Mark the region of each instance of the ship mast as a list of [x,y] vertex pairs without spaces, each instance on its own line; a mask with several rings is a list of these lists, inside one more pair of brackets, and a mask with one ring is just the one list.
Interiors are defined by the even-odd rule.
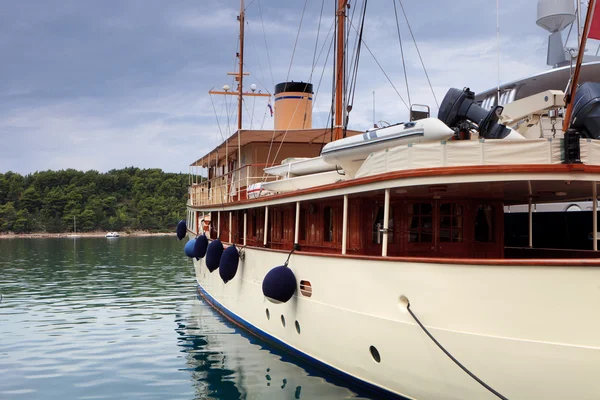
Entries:
[[234,76],[235,81],[237,81],[238,85],[236,91],[229,91],[229,87],[224,87],[224,91],[218,91],[210,90],[208,94],[229,95],[237,96],[238,100],[238,122],[237,127],[238,131],[242,129],[243,101],[243,97],[246,96],[271,97],[269,93],[255,93],[253,88],[251,92],[243,92],[243,77],[250,75],[248,72],[244,72],[244,37],[245,15],[244,0],[240,0],[240,13],[237,18],[239,22],[239,52],[235,55],[238,59],[238,72],[228,72],[227,75]]
[[240,45],[239,43],[240,49],[238,57],[239,61],[239,74],[237,78],[238,82],[238,125],[237,129],[240,130],[242,127],[242,96],[243,78],[244,74],[243,71],[244,63],[243,65],[244,47],[244,23],[245,17],[244,4],[244,0],[241,0],[240,9],[240,13],[238,17],[240,24],[240,31],[239,35]]
[[344,80],[344,67],[345,33],[345,26],[346,10],[348,6],[348,0],[336,0],[337,33],[336,52],[336,66],[335,77],[336,81],[335,88],[335,109],[334,113],[335,117],[334,128],[334,141],[344,137],[343,128],[343,106],[344,100],[343,96]]

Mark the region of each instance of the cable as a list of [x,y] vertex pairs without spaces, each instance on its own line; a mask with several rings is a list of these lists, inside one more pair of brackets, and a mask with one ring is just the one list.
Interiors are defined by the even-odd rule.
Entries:
[[353,107],[357,81],[357,77],[360,57],[361,47],[365,20],[366,16],[367,0],[365,0],[363,4],[360,31],[357,40],[355,53],[355,57],[353,65],[353,73],[351,79],[350,86],[348,94],[347,103],[346,117],[344,123],[344,132],[343,136],[346,137],[347,128],[349,121],[349,114]]
[[215,118],[216,118],[220,134],[224,142],[225,139],[222,132],[219,121],[216,110],[212,97],[212,94],[209,95],[209,96],[211,100],[211,105],[212,103],[213,110],[215,114]]
[[508,400],[508,399],[492,388],[476,376],[465,367],[446,350],[430,333],[423,325],[412,311],[410,308],[410,302],[406,307],[408,311],[413,318],[421,328],[438,347],[457,365],[472,378],[489,391],[495,395],[499,398],[504,400]]
[[407,90],[408,102],[411,107],[413,105],[412,104],[410,96],[410,92],[408,82],[407,73],[404,54],[403,49],[401,36],[398,17],[396,3],[397,2],[393,1],[395,17],[397,27],[397,31],[401,53],[402,62],[405,80],[405,82]]
[[[374,60],[388,81],[397,94],[400,99],[408,110],[410,110],[410,108],[407,104],[406,102],[400,94],[398,90],[389,77],[375,56],[368,46],[366,42],[363,39],[363,44]],[[358,30],[352,24],[352,28],[358,33]]]
[[302,12],[299,24],[298,30],[294,44],[294,45],[286,78],[286,83],[289,79],[290,74],[297,45],[299,36],[301,30],[303,19],[308,1],[309,0],[305,0],[305,3]]
[[409,21],[405,11],[401,0],[398,0],[399,3],[406,21],[412,38],[418,55],[429,85],[433,96],[437,106],[439,109],[439,104],[431,83],[430,79],[425,66],[421,55]]

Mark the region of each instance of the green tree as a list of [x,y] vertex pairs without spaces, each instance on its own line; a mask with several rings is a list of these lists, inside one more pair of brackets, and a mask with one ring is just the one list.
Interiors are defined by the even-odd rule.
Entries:
[[17,216],[17,212],[12,202],[7,202],[4,206],[0,206],[0,231],[12,231]]

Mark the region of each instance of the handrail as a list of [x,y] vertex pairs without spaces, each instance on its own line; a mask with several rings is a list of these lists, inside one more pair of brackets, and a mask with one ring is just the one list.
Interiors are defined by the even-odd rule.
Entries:
[[273,176],[264,176],[260,170],[260,177],[257,170],[254,177],[249,175],[253,172],[250,168],[263,169],[268,166],[267,164],[257,163],[255,164],[249,164],[235,169],[223,174],[190,186],[191,194],[191,205],[197,205],[218,204],[238,201],[247,198],[247,189],[251,184],[274,180],[279,177]]

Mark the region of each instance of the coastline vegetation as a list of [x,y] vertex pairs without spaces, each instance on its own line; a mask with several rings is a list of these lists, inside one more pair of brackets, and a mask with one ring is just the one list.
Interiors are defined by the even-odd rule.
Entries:
[[0,175],[0,232],[28,233],[35,232],[59,233],[73,232],[75,223],[77,232],[142,230],[152,232],[171,231],[185,214],[188,179],[187,174],[167,173],[159,169],[142,169],[130,167],[103,173],[93,170],[84,172],[71,169],[56,171],[44,171],[26,175],[9,172]]

